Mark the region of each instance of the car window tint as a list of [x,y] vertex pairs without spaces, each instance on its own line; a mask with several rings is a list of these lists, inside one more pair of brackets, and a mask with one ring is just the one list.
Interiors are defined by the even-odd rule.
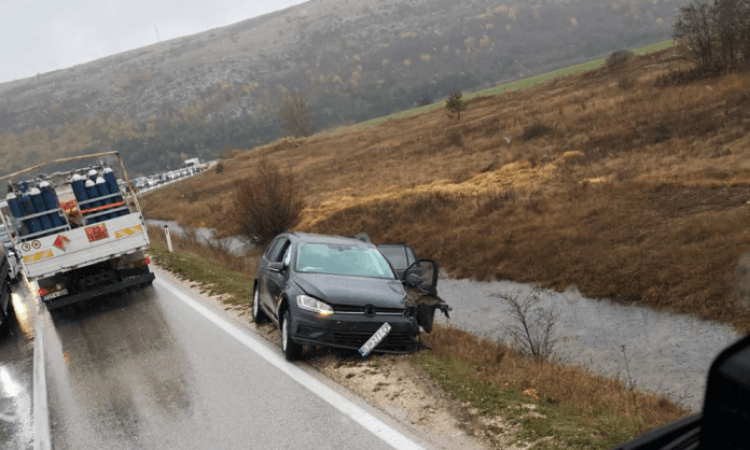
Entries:
[[407,266],[412,264],[417,261],[417,258],[415,252],[412,247],[408,246],[405,247],[405,248],[407,255],[408,262]]
[[300,244],[298,251],[296,270],[300,272],[313,272],[320,273],[393,279],[395,276],[383,255],[376,249],[350,245],[334,244]]
[[280,262],[284,253],[283,253],[288,245],[289,241],[288,239],[280,239],[278,244],[273,250],[269,258],[270,261],[275,262]]
[[267,259],[272,260],[272,256],[274,253],[275,248],[281,243],[282,239],[283,238],[277,238],[273,240],[271,244],[270,243],[267,249],[266,248],[265,256]]
[[290,265],[291,259],[291,250],[292,246],[288,243],[287,243],[283,258],[282,257],[283,264],[286,268]]
[[409,266],[409,262],[407,259],[407,255],[402,246],[381,246],[377,248],[388,260],[395,269],[403,269]]

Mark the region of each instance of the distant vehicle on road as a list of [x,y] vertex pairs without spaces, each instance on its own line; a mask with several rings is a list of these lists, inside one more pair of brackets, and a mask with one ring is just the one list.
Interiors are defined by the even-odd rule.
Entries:
[[[291,232],[278,235],[266,249],[259,262],[254,284],[252,313],[255,323],[261,323],[270,320],[280,329],[282,350],[289,361],[299,358],[304,345],[319,345],[343,349],[362,350],[368,340],[376,334],[380,340],[374,348],[374,352],[391,353],[408,353],[418,348],[414,339],[419,333],[418,302],[425,300],[419,295],[409,295],[405,286],[432,291],[437,280],[437,266],[430,260],[418,261],[405,271],[406,278],[399,279],[385,257],[373,244],[352,238]],[[386,335],[381,330],[390,328]]]

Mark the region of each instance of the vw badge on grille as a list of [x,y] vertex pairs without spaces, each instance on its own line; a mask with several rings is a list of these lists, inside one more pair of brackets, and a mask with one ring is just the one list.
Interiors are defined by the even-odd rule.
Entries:
[[375,308],[373,305],[366,305],[364,309],[364,312],[367,317],[374,317],[376,313]]

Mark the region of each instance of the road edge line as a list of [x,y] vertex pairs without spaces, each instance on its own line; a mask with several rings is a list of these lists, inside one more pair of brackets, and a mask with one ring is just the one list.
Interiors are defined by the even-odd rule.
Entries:
[[314,378],[296,366],[288,362],[278,354],[263,345],[257,345],[260,341],[253,342],[257,338],[250,335],[212,310],[178,289],[170,283],[157,277],[154,281],[163,286],[197,312],[222,329],[261,357],[348,417],[397,450],[425,450],[424,448],[400,432]]
[[41,331],[41,327],[39,323],[39,316],[36,316],[34,324],[34,343],[33,366],[33,398],[32,402],[34,427],[34,450],[51,450],[51,443],[49,421],[49,412],[47,399],[46,376],[44,362],[43,337]]

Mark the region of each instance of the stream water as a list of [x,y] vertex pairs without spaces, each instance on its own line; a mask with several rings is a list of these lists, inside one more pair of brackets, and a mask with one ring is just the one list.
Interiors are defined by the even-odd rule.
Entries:
[[[656,311],[640,306],[618,304],[605,299],[592,299],[584,297],[574,289],[559,292],[535,289],[532,285],[505,281],[481,282],[448,278],[439,280],[438,292],[453,308],[450,320],[446,319],[438,312],[435,317],[438,323],[452,325],[494,340],[508,340],[506,329],[513,323],[506,304],[497,296],[517,296],[520,300],[533,292],[539,297],[539,306],[557,313],[556,333],[559,338],[554,348],[554,358],[565,363],[577,365],[597,374],[617,377],[641,390],[665,394],[671,399],[694,411],[701,410],[707,376],[711,363],[721,350],[740,337],[729,326],[692,317]],[[239,238],[224,238],[224,242],[233,251],[241,255],[251,247]],[[175,222],[149,220],[148,225],[162,227],[166,224],[172,233],[181,233],[183,229]],[[205,239],[212,239],[213,231],[208,229],[197,229],[198,235]]]

